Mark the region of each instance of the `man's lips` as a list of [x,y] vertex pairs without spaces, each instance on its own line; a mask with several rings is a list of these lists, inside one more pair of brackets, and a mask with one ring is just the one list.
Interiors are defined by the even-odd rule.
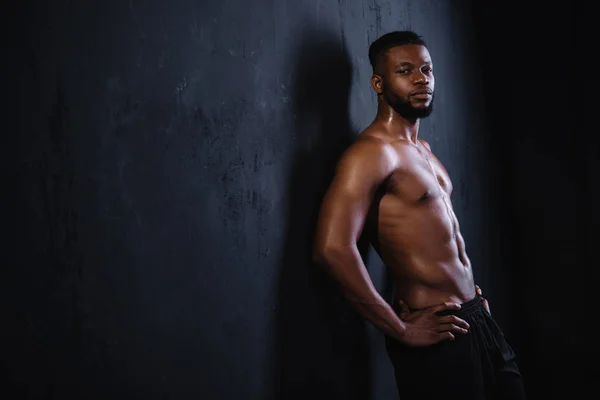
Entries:
[[425,95],[432,95],[432,91],[429,89],[420,89],[422,90],[418,90],[411,92],[410,96]]
[[413,93],[410,97],[414,98],[412,99],[423,100],[428,100],[431,98],[432,94],[431,90],[418,90],[414,92]]

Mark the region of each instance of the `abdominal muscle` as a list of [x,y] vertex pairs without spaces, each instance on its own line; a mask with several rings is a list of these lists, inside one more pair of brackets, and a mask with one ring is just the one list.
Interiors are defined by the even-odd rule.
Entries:
[[395,300],[403,300],[410,308],[422,308],[448,301],[461,303],[475,297],[475,292],[471,265],[462,261],[469,258],[460,254],[459,238],[454,215],[450,215],[441,197],[429,199],[424,202],[408,206],[392,195],[386,195],[380,200],[378,220],[378,252],[387,268],[391,270],[396,279],[396,291]]

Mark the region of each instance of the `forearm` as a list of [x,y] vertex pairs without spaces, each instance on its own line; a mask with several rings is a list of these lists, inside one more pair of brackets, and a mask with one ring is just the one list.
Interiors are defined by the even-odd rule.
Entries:
[[341,287],[343,294],[358,313],[384,333],[401,341],[405,331],[405,325],[392,308],[381,296],[374,286],[356,246],[348,246],[322,252],[316,257],[316,261],[323,266]]
[[392,308],[378,295],[376,301],[367,303],[362,301],[351,295],[346,295],[346,297],[356,310],[361,315],[381,331],[397,340],[402,341],[406,330],[404,323],[400,319]]

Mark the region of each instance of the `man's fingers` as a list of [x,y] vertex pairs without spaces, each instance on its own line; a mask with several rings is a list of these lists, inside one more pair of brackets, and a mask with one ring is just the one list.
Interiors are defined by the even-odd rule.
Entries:
[[398,303],[400,308],[399,312],[399,316],[402,318],[406,317],[409,313],[410,315],[410,310],[408,306],[401,300],[399,300]]
[[467,329],[470,327],[468,323],[464,320],[454,315],[449,315],[445,316],[439,317],[439,320],[441,324],[453,324],[461,327]]
[[458,310],[461,308],[460,304],[452,302],[446,302],[441,304],[430,307],[432,311],[437,312],[445,310]]
[[449,331],[444,331],[446,332],[442,332],[438,335],[440,335],[440,341],[443,340],[454,340],[455,338],[455,336]]
[[484,308],[491,314],[488,301],[484,298],[482,296],[482,292],[481,288],[477,285],[475,285],[476,292],[479,297],[481,298]]
[[457,325],[453,324],[441,324],[439,328],[439,332],[448,332],[461,334],[465,334],[469,331],[468,330]]
[[491,314],[490,308],[487,299],[483,298],[482,297],[482,301],[483,305],[487,312]]

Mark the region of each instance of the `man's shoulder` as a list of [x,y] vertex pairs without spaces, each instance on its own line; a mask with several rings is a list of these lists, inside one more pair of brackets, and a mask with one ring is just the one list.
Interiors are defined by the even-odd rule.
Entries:
[[388,175],[397,167],[398,159],[397,153],[389,141],[377,135],[370,134],[363,132],[355,138],[354,142],[346,149],[339,162],[338,167],[339,169],[347,172],[352,171],[358,175],[364,176],[368,175],[378,179]]
[[353,143],[348,148],[345,155],[350,158],[360,160],[370,159],[374,158],[381,159],[387,159],[394,155],[393,148],[390,142],[383,137],[373,132],[365,131],[356,137]]
[[431,151],[431,148],[429,144],[426,140],[419,138],[418,140],[429,150]]

